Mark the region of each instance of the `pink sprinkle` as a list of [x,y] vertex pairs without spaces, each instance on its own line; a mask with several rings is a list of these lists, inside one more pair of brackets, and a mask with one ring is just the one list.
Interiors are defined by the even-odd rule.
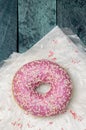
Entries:
[[40,130],[41,130],[41,128],[37,129]]
[[10,123],[14,126],[19,126],[17,127],[22,128],[23,125],[21,123],[17,123],[17,121],[15,121]]
[[16,125],[20,128],[22,128],[22,124],[20,123],[19,123]]
[[49,51],[49,53],[48,57],[50,57],[54,55],[54,52],[53,51]]
[[8,111],[11,111],[11,108],[8,108]]
[[52,58],[53,61],[57,60],[55,59],[57,58]]
[[77,65],[80,61],[81,60],[72,59],[72,63],[75,64],[77,63]]
[[59,42],[57,40],[53,40],[53,41],[51,42],[55,44]]
[[61,130],[64,130],[62,127]]
[[76,64],[74,63],[76,63],[74,59],[72,59],[72,63]]
[[78,53],[78,50],[75,50],[76,53]]
[[20,119],[19,117],[18,121],[22,120]]
[[14,126],[16,125],[16,121],[10,123]]
[[29,122],[27,124],[28,128],[31,128],[35,126],[31,126]]
[[80,116],[78,116],[78,121],[82,121],[84,119]]
[[71,115],[72,113],[73,118],[79,120],[77,121],[82,121],[82,117],[77,115],[76,113],[71,110],[70,111]]
[[30,128],[30,124],[28,122],[27,124],[28,128]]
[[53,122],[49,122],[49,124],[53,124]]
[[75,120],[77,118],[77,114],[71,110],[70,111],[70,112],[72,115]]

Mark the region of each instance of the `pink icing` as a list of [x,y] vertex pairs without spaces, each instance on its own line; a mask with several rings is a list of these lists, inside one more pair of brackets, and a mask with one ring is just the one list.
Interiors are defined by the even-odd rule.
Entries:
[[[15,75],[13,81],[13,93],[15,98],[17,102],[22,108],[28,112],[29,112],[34,115],[39,116],[49,116],[58,114],[64,112],[66,109],[67,105],[69,102],[71,98],[72,89],[72,85],[71,80],[67,72],[61,67],[57,64],[47,60],[37,60],[26,64],[19,69]],[[36,91],[36,89],[41,83],[50,84],[51,88],[47,93],[43,94],[40,93]]]

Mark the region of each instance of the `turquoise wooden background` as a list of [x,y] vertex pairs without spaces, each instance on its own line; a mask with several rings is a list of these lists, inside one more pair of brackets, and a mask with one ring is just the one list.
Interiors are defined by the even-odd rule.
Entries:
[[[10,0],[0,0],[0,61],[7,58],[13,51],[17,51],[17,46],[19,50],[19,52],[23,52],[29,49],[30,48],[39,40],[46,34],[54,27],[56,26],[56,23],[62,28],[68,27],[74,31],[74,33],[77,33],[79,37],[80,37],[84,44],[86,44],[86,0],[43,0]],[[17,20],[18,22],[18,32],[19,32],[17,36]],[[17,5],[18,7],[18,20],[17,17]],[[18,43],[18,47],[17,45]]]
[[18,1],[19,5],[18,3],[19,7],[18,9],[19,15],[19,52],[23,52],[30,48],[31,47],[46,34],[55,26],[56,26],[56,0],[20,0]]
[[17,0],[0,0],[0,61],[2,61],[2,60],[7,58],[13,51],[17,51]]
[[85,45],[86,45],[86,0],[57,0],[57,17],[58,25],[62,28],[68,27],[69,28],[76,34],[77,34]]

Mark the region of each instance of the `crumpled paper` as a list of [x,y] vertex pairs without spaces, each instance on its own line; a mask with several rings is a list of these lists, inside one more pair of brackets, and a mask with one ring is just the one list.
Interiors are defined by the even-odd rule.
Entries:
[[[86,60],[86,56],[83,52],[79,50],[75,44],[64,34],[58,26],[57,26],[50,32],[45,36],[36,44],[29,50],[26,52],[21,54],[17,53],[13,53],[9,58],[9,59],[5,61],[0,70],[0,130],[85,130],[86,128]],[[68,72],[69,73],[73,83],[73,91],[72,98],[68,107],[67,111],[63,114],[50,117],[37,117],[27,113],[18,106],[13,96],[12,89],[12,81],[15,74],[18,69],[23,65],[31,61],[35,60],[39,60],[40,59],[47,59],[57,63],[64,67]]]

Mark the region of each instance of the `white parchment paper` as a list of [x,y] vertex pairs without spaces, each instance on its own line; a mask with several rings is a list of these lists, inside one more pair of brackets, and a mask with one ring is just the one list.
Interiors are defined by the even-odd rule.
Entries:
[[[75,45],[61,30],[58,26],[57,26],[42,39],[29,50],[23,54],[13,53],[8,60],[6,60],[0,70],[0,130],[86,130],[86,55],[79,50]],[[69,105],[67,110],[64,114],[51,117],[36,117],[29,114],[20,108],[15,101],[12,92],[12,81],[16,71],[24,64],[34,60],[38,60],[39,59],[47,59],[60,64],[62,66],[68,71],[72,79],[73,85],[73,92],[72,99]]]

